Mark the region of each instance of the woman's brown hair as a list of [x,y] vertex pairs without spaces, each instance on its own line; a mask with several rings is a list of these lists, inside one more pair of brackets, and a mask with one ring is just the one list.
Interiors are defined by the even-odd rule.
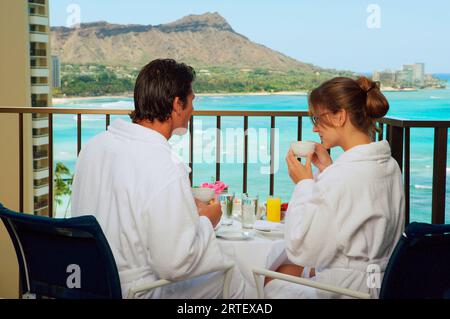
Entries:
[[316,115],[318,110],[326,111],[335,113],[344,108],[348,112],[351,123],[359,130],[372,136],[378,129],[375,124],[376,120],[386,115],[389,109],[389,104],[386,98],[381,92],[378,82],[374,82],[365,77],[360,77],[356,80],[345,77],[337,77],[325,82],[317,88],[312,91],[309,96],[309,111],[311,116]]

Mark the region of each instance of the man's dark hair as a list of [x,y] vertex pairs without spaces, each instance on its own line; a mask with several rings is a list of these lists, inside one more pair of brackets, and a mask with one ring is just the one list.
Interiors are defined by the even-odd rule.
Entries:
[[183,63],[178,63],[174,60],[170,59],[158,59],[151,62],[143,68],[137,78],[134,93],[135,110],[129,115],[134,123],[143,120],[148,120],[152,122],[156,120],[163,122],[167,121],[170,117],[173,110],[173,102],[176,96],[185,104],[187,101],[187,97],[192,91],[192,84],[195,79],[196,75],[193,68]]

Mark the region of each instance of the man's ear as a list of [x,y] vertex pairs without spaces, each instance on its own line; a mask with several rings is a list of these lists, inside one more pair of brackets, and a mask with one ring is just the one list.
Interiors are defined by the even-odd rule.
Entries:
[[181,115],[183,110],[184,103],[182,101],[179,97],[175,97],[173,103],[173,110],[177,115]]

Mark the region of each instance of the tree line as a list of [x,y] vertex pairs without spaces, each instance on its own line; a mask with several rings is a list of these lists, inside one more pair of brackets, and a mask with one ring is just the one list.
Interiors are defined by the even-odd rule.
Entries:
[[[281,71],[276,71],[264,69],[243,70],[218,67],[214,67],[207,69],[201,69],[197,74],[197,79],[194,84],[196,93],[242,93],[265,92],[296,91],[307,91],[317,86],[324,81],[336,75],[352,75],[342,73],[326,71],[322,72],[305,72],[301,70]],[[133,92],[136,78],[139,72],[136,68],[130,69],[126,67],[107,67],[103,65],[64,65],[62,69],[62,87],[54,93],[58,95],[75,96],[92,96],[124,94]]]

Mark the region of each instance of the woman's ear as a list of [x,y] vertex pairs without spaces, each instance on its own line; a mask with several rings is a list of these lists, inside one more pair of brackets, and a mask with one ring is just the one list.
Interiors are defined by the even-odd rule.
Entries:
[[337,123],[336,123],[338,127],[343,127],[345,124],[347,120],[348,113],[345,109],[341,109],[335,114],[337,115],[336,119]]

